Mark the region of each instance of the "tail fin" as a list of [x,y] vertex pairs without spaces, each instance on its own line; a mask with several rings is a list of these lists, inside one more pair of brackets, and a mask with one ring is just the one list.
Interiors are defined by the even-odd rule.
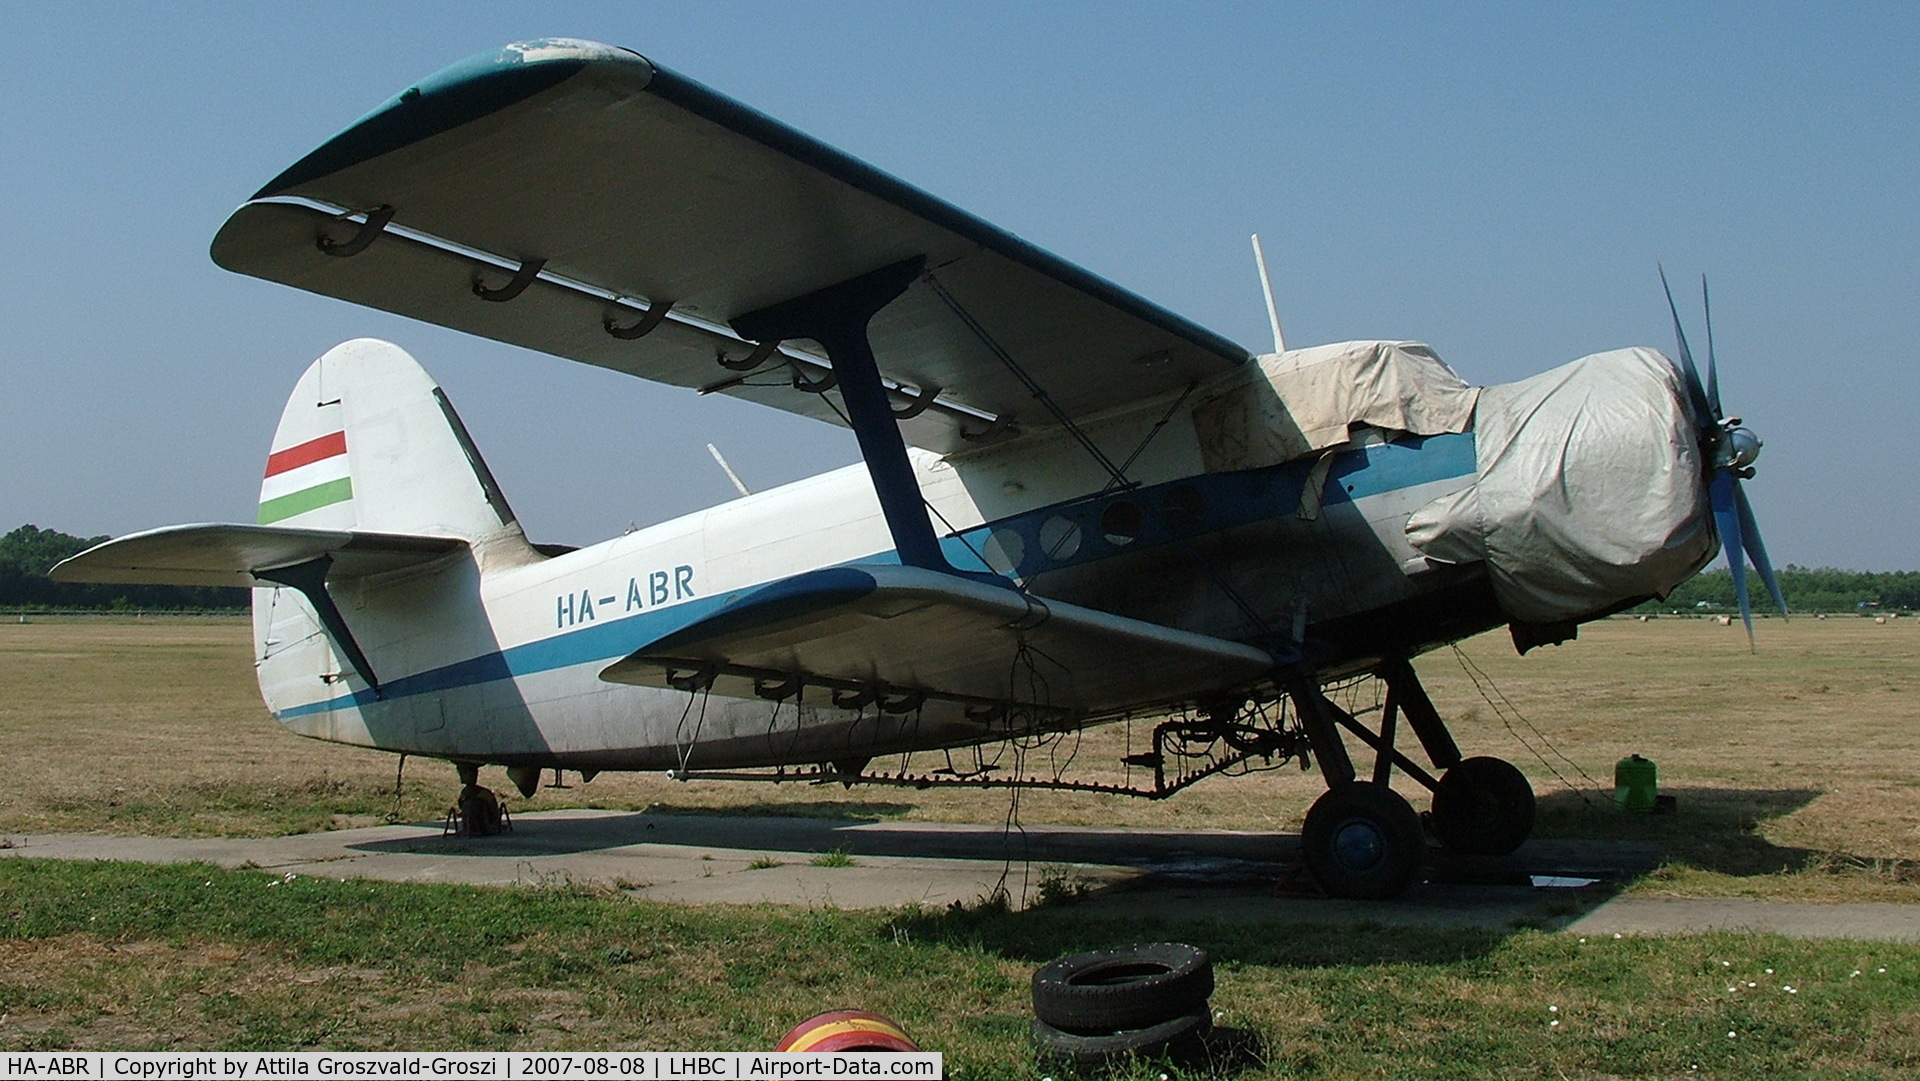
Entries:
[[356,339],[332,348],[305,371],[285,407],[265,468],[257,521],[263,525],[454,537],[473,543],[513,537],[525,544],[513,513],[444,392],[405,350],[381,340]]

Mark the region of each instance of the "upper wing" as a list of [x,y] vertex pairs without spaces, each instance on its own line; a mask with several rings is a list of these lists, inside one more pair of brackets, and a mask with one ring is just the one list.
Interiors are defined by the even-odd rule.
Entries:
[[[874,319],[869,333],[884,376],[898,388],[941,389],[938,404],[903,429],[916,445],[950,452],[998,416],[1045,424],[1016,365],[1073,418],[1179,387],[1245,362],[1245,349],[795,130],[628,51],[584,41],[529,42],[470,59],[427,79],[294,164],[233,215],[214,240],[213,257],[224,267],[647,378],[735,394],[808,415],[833,417],[820,395],[794,391],[774,356],[744,383],[715,354],[740,363],[752,350],[726,328],[733,318],[918,255],[929,273]],[[638,340],[617,339],[602,324],[632,325],[643,308],[672,302],[666,323]],[[476,287],[503,287],[524,266],[528,287],[509,302],[488,303]],[[352,215],[376,210],[391,223],[378,235]],[[339,258],[358,228],[372,241],[351,257]]]
[[467,546],[461,539],[348,531],[233,524],[198,524],[159,528],[107,541],[58,563],[48,574],[55,581],[245,587],[275,584],[256,575],[329,556],[333,571],[342,575],[367,575],[430,562]]

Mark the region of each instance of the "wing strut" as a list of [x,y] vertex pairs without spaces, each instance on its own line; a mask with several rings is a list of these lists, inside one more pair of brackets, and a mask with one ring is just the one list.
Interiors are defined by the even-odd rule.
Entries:
[[309,600],[322,623],[345,654],[347,661],[369,686],[377,699],[380,695],[380,685],[369,661],[352,634],[339,608],[326,588],[326,579],[333,562],[329,554],[305,562],[268,570],[253,571],[256,578],[295,588]]
[[868,337],[868,325],[873,316],[901,295],[920,276],[925,258],[918,255],[810,293],[732,319],[731,328],[745,339],[764,343],[790,339],[815,340],[825,349],[902,565],[959,575],[940,550]]

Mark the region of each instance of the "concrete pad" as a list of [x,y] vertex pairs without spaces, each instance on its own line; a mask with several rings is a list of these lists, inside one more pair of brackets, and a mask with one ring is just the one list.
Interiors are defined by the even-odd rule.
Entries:
[[1787,903],[1738,898],[1694,898],[1615,897],[1567,925],[1566,930],[1585,935],[1616,934],[1654,935],[1716,931],[1772,933],[1796,938],[1837,938],[1902,942],[1920,941],[1920,906],[1885,903]]
[[[438,824],[399,824],[261,839],[207,839],[48,835],[6,838],[0,857],[186,862],[328,877],[512,886],[566,882],[610,884],[641,898],[677,903],[779,904],[847,908],[970,905],[1004,890],[1016,907],[1035,902],[1048,878],[1087,890],[1079,910],[1090,916],[1159,916],[1282,924],[1413,926],[1509,931],[1519,928],[1563,929],[1578,934],[1668,934],[1747,929],[1803,937],[1920,941],[1920,906],[1880,904],[1791,904],[1745,900],[1617,897],[1618,884],[1659,864],[1659,852],[1647,844],[1536,839],[1509,858],[1461,858],[1432,850],[1426,880],[1393,902],[1342,901],[1316,896],[1298,869],[1298,837],[1273,833],[1030,826],[1012,832],[999,825],[562,810],[516,815],[513,832],[486,838],[445,837]],[[814,865],[815,856],[834,851],[851,859],[849,866]],[[1586,888],[1541,888],[1585,881]]]
[[[331,877],[495,885],[534,885],[563,882],[611,884],[641,897],[683,903],[772,903],[851,908],[975,903],[995,892],[1009,876],[1016,900],[1027,853],[1061,854],[1076,846],[1048,841],[1030,845],[1006,839],[996,827],[937,827],[923,831],[889,823],[815,819],[706,817],[581,810],[517,814],[512,832],[485,838],[445,837],[437,824],[405,824],[258,839],[45,835],[12,838],[0,856],[165,863],[204,862],[219,866]],[[1097,864],[1072,869],[1075,878],[1093,885],[1110,885],[1139,872]],[[850,866],[816,866],[810,861],[825,852],[845,853]]]

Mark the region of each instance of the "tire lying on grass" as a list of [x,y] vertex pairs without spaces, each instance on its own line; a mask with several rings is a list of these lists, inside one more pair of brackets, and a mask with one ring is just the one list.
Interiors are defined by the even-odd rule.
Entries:
[[1176,1059],[1192,1055],[1204,1049],[1205,1038],[1212,1030],[1210,1009],[1203,1004],[1195,1010],[1151,1026],[1103,1033],[1065,1031],[1036,1018],[1032,1025],[1033,1038],[1043,1061],[1082,1068],[1091,1068],[1112,1064],[1131,1057],[1164,1055]]
[[1154,1028],[1198,1011],[1203,1014],[1214,986],[1213,965],[1205,950],[1179,943],[1148,943],[1079,954],[1056,960],[1036,970],[1032,979],[1033,1010],[1039,1022],[1065,1033],[1117,1033]]

